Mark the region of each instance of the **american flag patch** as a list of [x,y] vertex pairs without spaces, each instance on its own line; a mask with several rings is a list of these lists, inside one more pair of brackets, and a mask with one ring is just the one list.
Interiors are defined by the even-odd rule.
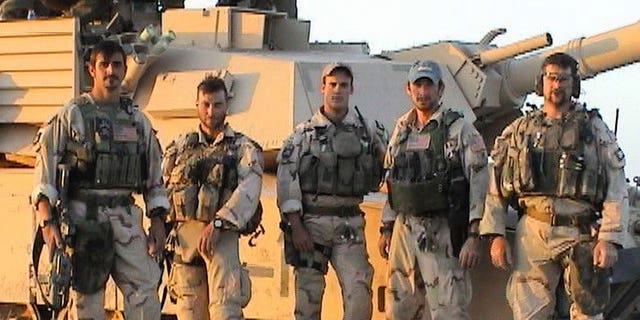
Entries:
[[426,134],[413,134],[415,135],[410,135],[407,142],[407,150],[417,150],[426,149],[429,147],[430,143],[430,135]]
[[130,142],[134,142],[138,140],[138,136],[136,127],[132,125],[116,125],[115,128],[114,137],[114,141]]

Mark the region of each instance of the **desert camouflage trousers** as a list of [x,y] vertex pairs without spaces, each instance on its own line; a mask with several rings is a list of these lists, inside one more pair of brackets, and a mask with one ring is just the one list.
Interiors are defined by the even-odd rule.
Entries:
[[[371,287],[372,283],[373,269],[368,259],[364,234],[364,219],[362,215],[347,217],[305,214],[303,218],[303,223],[315,243],[331,248],[331,257],[325,257],[316,252],[315,257],[320,257],[325,265],[330,262],[336,273],[341,288],[344,314],[343,318],[349,320],[370,319],[372,312],[372,294]],[[295,319],[300,320],[320,319],[323,293],[325,289],[325,277],[323,273],[313,268],[297,267],[295,271]]]
[[[114,237],[115,259],[111,276],[122,293],[124,298],[124,315],[126,319],[160,319],[161,313],[161,308],[158,296],[157,287],[161,272],[159,266],[147,252],[147,240],[141,225],[142,219],[142,210],[136,205],[128,207],[98,207],[97,220],[102,221],[110,220]],[[105,319],[104,300],[104,289],[92,294],[84,294],[72,291],[71,302],[70,319],[83,320],[87,319],[98,320]],[[69,211],[72,220],[84,219],[87,213],[87,206],[83,202],[71,201]]]
[[179,320],[186,320],[223,319],[227,320],[243,319],[242,308],[248,304],[251,296],[251,283],[248,273],[240,263],[238,242],[239,234],[233,231],[221,231],[220,237],[214,248],[213,256],[206,256],[200,261],[200,265],[176,263],[173,264],[169,283],[170,294],[177,299],[176,306],[176,314]]
[[423,319],[427,301],[432,320],[448,319],[470,319],[468,311],[472,295],[471,277],[468,271],[460,267],[458,259],[453,256],[447,218],[421,218],[400,214],[396,219],[392,235],[389,256],[389,280],[386,297],[386,317],[393,320],[404,319]]
[[[559,281],[563,279],[565,288],[570,291],[569,288],[576,287],[571,281],[571,271],[576,270],[569,267],[567,254],[582,236],[578,229],[573,227],[552,227],[547,223],[536,220],[525,215],[520,220],[517,226],[515,244],[515,265],[507,287],[507,298],[512,309],[515,320],[552,319],[556,303],[556,291]],[[570,306],[570,320],[603,319],[602,314],[590,315],[584,314],[574,300],[574,295],[569,292]]]

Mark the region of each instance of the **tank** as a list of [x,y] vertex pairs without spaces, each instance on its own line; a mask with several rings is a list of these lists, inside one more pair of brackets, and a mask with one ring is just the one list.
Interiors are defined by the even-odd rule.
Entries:
[[[532,90],[542,59],[553,52],[564,51],[576,57],[581,65],[581,77],[586,78],[640,60],[640,23],[552,47],[551,35],[547,33],[500,47],[490,44],[504,29],[493,30],[477,43],[446,41],[370,56],[367,43],[309,43],[310,21],[296,19],[292,14],[241,7],[220,7],[205,9],[169,9],[163,12],[162,1],[131,2],[129,7],[116,10],[117,15],[86,24],[86,17],[21,20],[0,22],[0,168],[0,221],[7,221],[0,225],[0,255],[13,263],[0,265],[0,317],[39,319],[47,314],[35,280],[43,274],[34,274],[30,256],[32,236],[36,227],[28,197],[31,191],[34,160],[32,141],[37,130],[58,108],[72,97],[91,87],[84,66],[86,52],[100,37],[109,34],[119,40],[126,49],[129,68],[124,86],[128,94],[151,120],[163,146],[180,133],[196,126],[195,87],[206,74],[216,74],[224,79],[231,94],[228,120],[231,125],[256,140],[265,150],[266,170],[262,193],[264,233],[252,248],[241,238],[241,256],[252,277],[252,301],[244,310],[246,318],[265,319],[291,319],[294,300],[293,269],[285,264],[276,200],[275,157],[282,143],[297,123],[310,117],[320,104],[320,75],[323,64],[338,61],[351,64],[355,75],[355,93],[351,99],[352,105],[357,105],[366,118],[379,120],[390,130],[409,104],[401,85],[412,63],[418,59],[431,59],[440,63],[446,85],[444,104],[456,107],[480,129],[488,146],[507,124],[520,114],[526,97]],[[473,298],[471,312],[479,319],[512,319],[502,288],[506,285],[507,274],[492,267],[485,257],[479,268],[473,271],[475,291],[484,293]],[[374,319],[384,319],[384,291],[386,283],[386,263],[378,254],[376,246],[381,208],[385,199],[384,192],[367,196],[362,207],[366,214],[369,257],[374,269],[373,290]],[[340,290],[334,273],[329,271],[323,303],[323,319],[338,319],[342,317]],[[632,285],[628,285],[609,310],[617,316],[628,317],[637,302]],[[107,288],[105,306],[112,318],[121,318],[122,297],[110,280]],[[162,312],[169,318],[173,315],[173,305],[167,298]],[[162,295],[167,274],[159,290]],[[38,269],[47,270],[45,262]]]

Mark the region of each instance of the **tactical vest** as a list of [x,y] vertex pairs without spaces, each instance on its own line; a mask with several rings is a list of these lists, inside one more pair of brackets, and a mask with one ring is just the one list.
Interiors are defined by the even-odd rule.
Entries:
[[342,124],[332,127],[320,126],[308,129],[305,132],[310,141],[304,145],[299,162],[299,169],[300,185],[302,192],[320,195],[354,196],[363,196],[370,192],[378,190],[381,179],[381,172],[370,134],[366,127],[349,124]]
[[502,188],[506,194],[513,193],[516,197],[537,196],[547,196],[585,200],[592,203],[600,203],[604,200],[605,192],[603,167],[598,163],[597,148],[595,138],[589,124],[593,116],[597,116],[597,112],[584,110],[566,113],[561,119],[546,119],[542,112],[533,112],[527,115],[520,123],[510,141],[511,148],[508,152],[501,179]]
[[199,143],[198,133],[192,132],[187,135],[183,150],[179,150],[173,170],[169,179],[168,191],[172,204],[169,215],[169,220],[179,222],[189,220],[196,220],[208,222],[214,219],[217,211],[227,202],[238,185],[237,165],[238,161],[238,146],[236,142],[236,137],[225,136],[222,142],[215,145],[204,145]]
[[[394,156],[394,163],[388,178],[389,192],[389,201],[392,208],[397,212],[413,215],[431,215],[435,213],[449,214],[452,210],[458,207],[468,212],[469,184],[465,176],[459,157],[447,158],[444,153],[445,144],[448,139],[449,128],[457,120],[463,116],[459,113],[448,110],[443,113],[441,122],[430,121],[420,133],[412,135],[409,128],[399,136],[397,150]],[[423,148],[411,148],[410,144],[426,146]]]
[[102,108],[92,103],[85,97],[81,96],[75,100],[83,119],[86,137],[82,144],[72,141],[68,141],[62,161],[71,165],[70,190],[85,189],[122,189],[141,190],[146,179],[146,168],[148,168],[144,142],[145,138],[143,124],[135,120],[134,107],[129,99],[121,98],[120,108]]

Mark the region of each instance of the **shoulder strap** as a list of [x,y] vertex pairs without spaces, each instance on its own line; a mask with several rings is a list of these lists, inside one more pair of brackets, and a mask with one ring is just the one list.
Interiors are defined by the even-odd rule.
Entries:
[[448,110],[443,113],[442,123],[448,128],[456,121],[461,118],[463,118],[463,115],[459,112],[451,110]]

